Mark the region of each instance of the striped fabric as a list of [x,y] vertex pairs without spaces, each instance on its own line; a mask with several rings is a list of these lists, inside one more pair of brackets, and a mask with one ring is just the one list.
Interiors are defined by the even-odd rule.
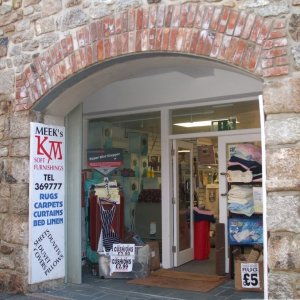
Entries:
[[112,226],[113,221],[115,216],[116,206],[114,203],[110,209],[105,209],[103,205],[104,204],[100,204],[101,217],[102,223],[103,241],[103,245],[105,249],[105,251],[110,251],[114,243],[120,243],[120,239],[118,235],[114,230]]

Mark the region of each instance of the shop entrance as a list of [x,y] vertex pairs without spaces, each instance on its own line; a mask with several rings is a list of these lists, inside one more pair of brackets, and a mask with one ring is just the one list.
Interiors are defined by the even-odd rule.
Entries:
[[[227,273],[234,279],[234,262],[236,258],[233,254],[237,250],[246,255],[255,247],[259,248],[262,260],[263,248],[263,218],[261,140],[260,129],[256,128],[244,135],[228,133],[224,135],[212,137],[198,137],[174,141],[174,150],[179,144],[190,145],[177,151],[179,157],[183,155],[180,160],[174,155],[174,165],[177,161],[185,160],[185,166],[190,162],[188,170],[189,176],[187,180],[181,175],[180,168],[174,168],[174,182],[178,184],[178,174],[182,176],[181,182],[182,191],[180,196],[174,192],[174,205],[175,217],[178,210],[177,205],[181,210],[185,226],[178,226],[178,222],[174,216],[174,243],[180,244],[176,238],[184,233],[185,240],[192,238],[191,244],[193,248],[192,258],[180,264],[180,260],[176,260],[178,253],[174,252],[174,266],[178,270],[203,274],[220,275]],[[180,202],[185,198],[187,205],[184,207],[180,206]],[[241,227],[234,226],[238,223]]]

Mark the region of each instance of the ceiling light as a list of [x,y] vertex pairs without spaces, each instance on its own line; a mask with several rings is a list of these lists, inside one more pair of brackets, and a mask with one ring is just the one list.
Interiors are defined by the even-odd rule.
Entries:
[[177,123],[173,125],[189,128],[192,127],[203,127],[210,126],[212,125],[212,121],[210,120],[206,121],[201,121],[191,122]]

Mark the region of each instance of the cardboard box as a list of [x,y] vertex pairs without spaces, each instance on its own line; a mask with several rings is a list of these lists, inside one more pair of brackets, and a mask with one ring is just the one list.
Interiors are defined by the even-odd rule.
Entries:
[[239,291],[258,292],[262,292],[264,287],[263,261],[251,262],[245,261],[235,260],[235,289]]
[[152,271],[156,270],[160,268],[160,261],[159,246],[159,242],[157,241],[151,241],[147,242],[150,248],[150,270]]

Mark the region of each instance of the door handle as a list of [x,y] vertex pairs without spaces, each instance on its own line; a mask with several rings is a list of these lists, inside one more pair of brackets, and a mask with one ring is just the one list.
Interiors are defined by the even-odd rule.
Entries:
[[221,196],[227,196],[227,193],[221,193]]
[[227,176],[229,174],[225,172],[221,172],[220,175],[225,176]]

